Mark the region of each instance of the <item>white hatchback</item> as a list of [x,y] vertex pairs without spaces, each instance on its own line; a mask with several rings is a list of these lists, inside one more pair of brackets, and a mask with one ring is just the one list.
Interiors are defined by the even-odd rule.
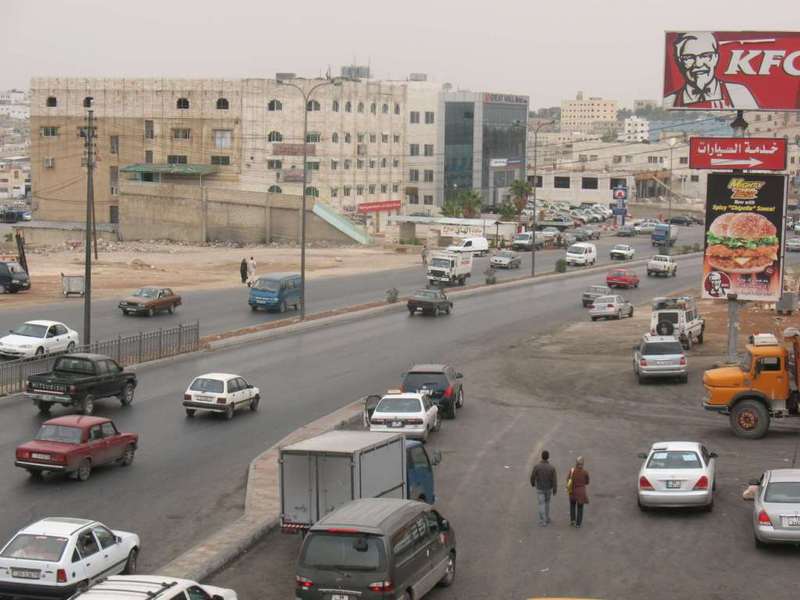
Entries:
[[13,358],[27,358],[57,352],[73,352],[79,344],[79,334],[62,323],[48,320],[35,320],[26,322],[10,331],[10,334],[0,338],[0,355]]
[[227,420],[231,419],[238,408],[247,407],[252,411],[257,411],[260,399],[260,389],[246,382],[242,377],[235,374],[221,373],[208,373],[195,378],[184,393],[183,406],[188,417],[193,417],[198,409],[211,412],[222,413]]
[[68,597],[78,589],[110,575],[121,573],[135,573],[140,543],[139,536],[133,533],[111,530],[100,522],[77,518],[49,517],[32,524],[18,532],[0,551],[0,596]]
[[373,411],[370,421],[370,431],[375,432],[402,433],[408,437],[427,441],[430,432],[438,431],[441,423],[438,408],[431,400],[427,394],[411,393],[390,393],[384,395]]

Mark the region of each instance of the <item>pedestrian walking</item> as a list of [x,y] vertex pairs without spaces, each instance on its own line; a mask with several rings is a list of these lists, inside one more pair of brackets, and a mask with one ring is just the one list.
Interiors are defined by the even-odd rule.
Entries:
[[549,451],[543,450],[541,453],[541,461],[534,466],[530,478],[531,485],[536,489],[538,505],[539,526],[547,526],[551,521],[549,514],[551,497],[557,494],[557,473],[555,469],[549,462]]
[[253,279],[255,278],[256,270],[256,261],[252,255],[247,263],[247,273],[248,285],[252,284]]
[[248,275],[248,266],[246,258],[243,258],[240,264],[240,273],[242,284],[246,284]]
[[567,482],[567,490],[569,495],[570,511],[570,525],[580,528],[583,520],[584,506],[589,503],[587,488],[590,480],[588,471],[584,470],[584,458],[579,456],[576,460],[576,464],[569,472]]
[[425,245],[422,249],[421,256],[422,262],[424,266],[427,266],[428,253],[428,249]]

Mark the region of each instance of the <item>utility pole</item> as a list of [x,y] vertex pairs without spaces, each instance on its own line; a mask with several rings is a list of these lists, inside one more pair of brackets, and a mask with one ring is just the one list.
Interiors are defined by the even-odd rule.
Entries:
[[94,147],[93,143],[94,133],[93,111],[91,107],[92,97],[87,97],[84,101],[84,105],[88,110],[85,143],[86,148],[87,188],[86,216],[85,229],[85,276],[83,344],[88,346],[91,342],[91,285],[92,235],[94,204],[93,172],[94,164]]
[[[735,292],[726,296],[728,307],[728,339],[727,346],[728,354],[727,359],[730,364],[736,363],[738,353],[737,346],[739,327],[739,305],[738,296]],[[748,124],[744,118],[744,112],[738,109],[737,116],[731,124],[733,131],[733,137],[737,137],[741,138],[745,137],[746,131]],[[742,173],[743,171],[739,169],[734,169],[733,173]]]
[[540,123],[534,128],[533,174],[533,226],[532,237],[531,260],[531,277],[535,276],[535,262],[536,240],[537,206],[536,202],[537,196],[538,177],[537,175],[538,167],[538,134],[541,127],[554,124],[556,120],[551,120]]
[[672,212],[672,199],[673,193],[672,189],[673,167],[673,151],[677,140],[673,137],[669,139],[669,163],[668,212],[667,223],[668,227],[666,235],[666,239],[665,254],[670,255],[672,254],[672,228],[673,226],[671,222]]

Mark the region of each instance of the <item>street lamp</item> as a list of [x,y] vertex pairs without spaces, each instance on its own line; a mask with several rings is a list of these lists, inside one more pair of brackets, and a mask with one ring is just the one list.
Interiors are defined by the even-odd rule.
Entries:
[[671,221],[672,199],[672,189],[673,167],[673,152],[677,139],[672,137],[667,141],[670,147],[669,162],[668,201],[668,212],[667,223],[668,227],[666,237],[666,247],[665,252],[667,255],[671,255],[671,231],[672,225]]
[[305,295],[306,285],[305,269],[306,257],[306,191],[308,170],[307,165],[307,145],[308,123],[309,101],[314,91],[328,85],[341,86],[345,78],[337,77],[338,78],[327,79],[313,86],[307,92],[300,86],[277,78],[277,84],[295,88],[300,92],[303,98],[304,119],[302,140],[303,146],[303,170],[301,216],[301,272],[300,295],[300,320],[305,319],[306,307]]
[[556,120],[551,120],[539,123],[534,129],[533,170],[533,226],[532,237],[531,260],[531,277],[535,276],[536,225],[537,217],[536,193],[538,181],[537,173],[538,165],[538,134],[541,127],[554,124]]

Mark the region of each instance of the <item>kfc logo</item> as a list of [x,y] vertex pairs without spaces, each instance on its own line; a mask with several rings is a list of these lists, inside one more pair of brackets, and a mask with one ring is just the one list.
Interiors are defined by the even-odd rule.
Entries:
[[731,286],[731,281],[729,276],[725,273],[717,271],[711,271],[706,277],[704,283],[704,289],[708,295],[714,298],[723,298],[727,296],[727,291]]

